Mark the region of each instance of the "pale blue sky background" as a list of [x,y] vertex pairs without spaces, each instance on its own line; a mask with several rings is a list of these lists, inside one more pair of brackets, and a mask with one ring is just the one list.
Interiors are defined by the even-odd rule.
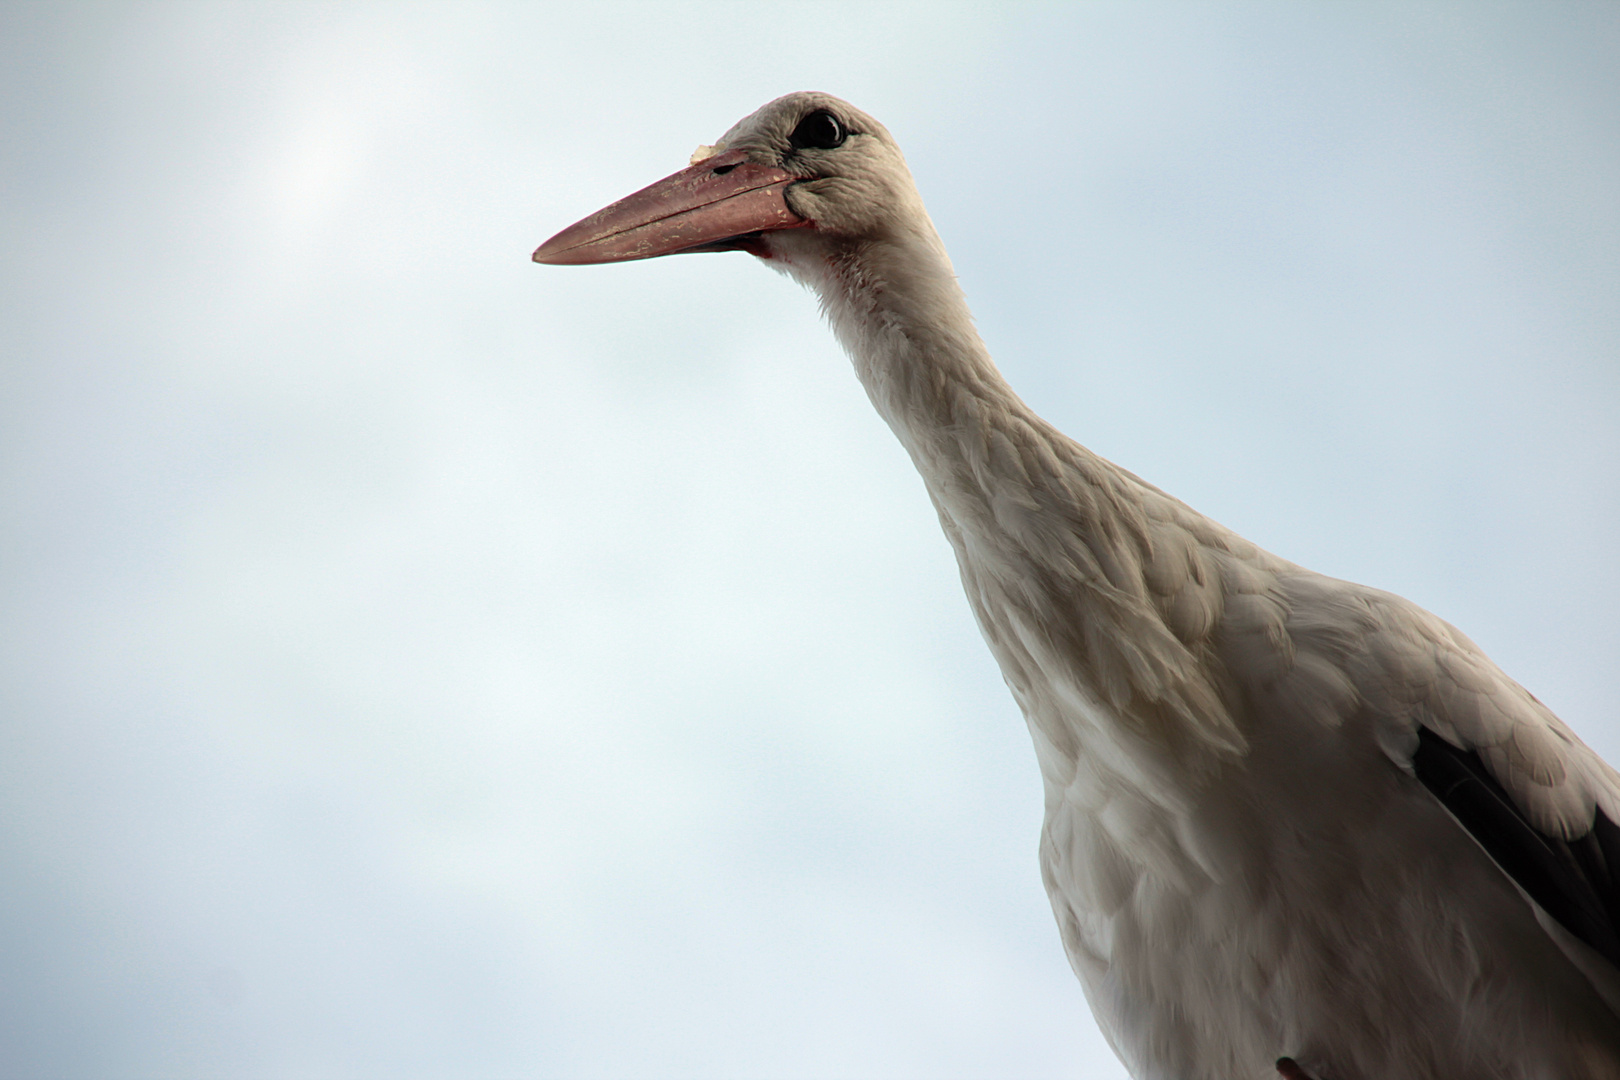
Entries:
[[7,1077],[1120,1078],[1063,960],[1034,862],[1041,796],[1028,736],[976,634],[919,480],[868,404],[806,294],[738,254],[593,268],[534,267],[527,254],[559,227],[662,175],[767,99],[798,88],[837,92],[881,118],[903,144],[999,363],[1035,407],[1085,443],[1289,559],[1408,595],[1459,625],[1611,760],[1620,760],[1614,685],[1620,630],[1620,5],[1071,5],[0,5],[0,917],[0,1075]]

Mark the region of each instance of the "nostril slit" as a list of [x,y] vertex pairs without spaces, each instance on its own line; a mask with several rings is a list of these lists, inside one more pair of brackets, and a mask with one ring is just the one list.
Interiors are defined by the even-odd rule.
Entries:
[[736,168],[738,163],[734,163],[718,167],[712,170],[714,175],[723,175],[731,171]]

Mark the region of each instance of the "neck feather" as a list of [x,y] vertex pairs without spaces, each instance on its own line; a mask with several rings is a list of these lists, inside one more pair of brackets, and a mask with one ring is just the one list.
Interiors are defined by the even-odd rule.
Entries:
[[1086,741],[1064,701],[1089,700],[1117,719],[1105,737],[1154,744],[1178,757],[1197,745],[1204,760],[1236,751],[1243,742],[1188,646],[1167,624],[1144,574],[1166,514],[1192,513],[1045,424],[1012,390],[988,356],[937,234],[924,216],[919,226],[897,238],[853,246],[813,263],[791,267],[815,289],[871,400],[913,458],[957,555],[970,602],[993,651],[1041,742],[1051,748],[1042,763],[1065,771]]
[[900,238],[849,247],[826,258],[810,284],[816,289],[833,329],[851,357],[857,374],[876,408],[910,452],[932,489],[933,466],[946,466],[954,458],[971,456],[987,425],[1026,423],[1037,419],[1001,376],[978,334],[950,262],[930,224]]
[[[909,452],[948,527],[964,530],[977,546],[995,548],[1024,539],[1008,534],[1005,501],[1038,480],[1029,473],[1027,457],[1039,458],[1044,480],[1059,481],[1070,499],[1080,493],[1087,533],[1113,530],[1114,500],[1093,498],[1098,489],[1117,487],[1123,474],[1046,424],[1017,396],[996,367],[977,332],[953,269],[931,224],[924,219],[918,227],[897,237],[840,249],[800,273],[819,294],[825,312],[876,409]],[[1054,493],[1048,490],[1039,501],[1050,508]],[[1038,557],[1039,551],[1024,550],[1021,557]]]

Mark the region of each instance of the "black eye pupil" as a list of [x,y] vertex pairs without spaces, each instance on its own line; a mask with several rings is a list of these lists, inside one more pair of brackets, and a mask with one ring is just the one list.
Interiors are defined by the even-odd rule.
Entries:
[[843,144],[848,133],[843,124],[829,111],[819,110],[804,117],[790,136],[790,143],[796,149],[814,148],[819,149],[833,149]]

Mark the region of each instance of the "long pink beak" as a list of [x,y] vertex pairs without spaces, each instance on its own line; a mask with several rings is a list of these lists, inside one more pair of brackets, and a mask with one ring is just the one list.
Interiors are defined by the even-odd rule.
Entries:
[[741,150],[720,153],[625,197],[553,236],[533,253],[537,263],[571,265],[627,261],[698,250],[727,250],[743,246],[748,235],[810,224],[787,207],[783,190],[798,178],[778,168],[750,162]]

